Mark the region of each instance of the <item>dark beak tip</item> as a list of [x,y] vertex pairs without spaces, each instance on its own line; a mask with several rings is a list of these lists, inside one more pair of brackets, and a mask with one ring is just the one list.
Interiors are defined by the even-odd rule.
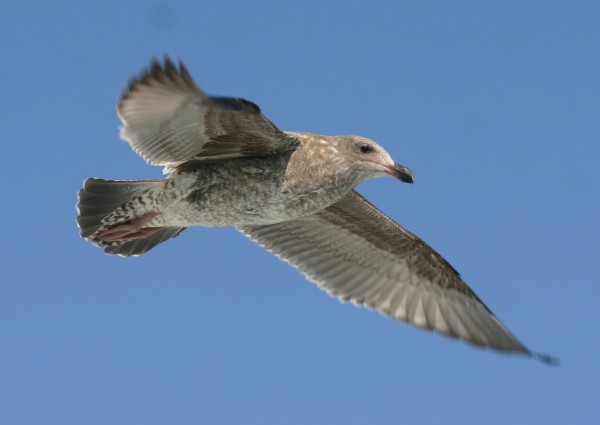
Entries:
[[402,182],[412,184],[414,183],[414,178],[412,174],[412,173],[410,174],[401,174],[399,178]]
[[405,183],[414,184],[414,176],[410,169],[396,163],[393,167],[388,167],[388,173],[393,176],[397,178],[401,181]]

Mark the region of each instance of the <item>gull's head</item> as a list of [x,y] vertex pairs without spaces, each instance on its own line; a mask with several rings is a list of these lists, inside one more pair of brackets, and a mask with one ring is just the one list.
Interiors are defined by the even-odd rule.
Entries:
[[414,179],[411,170],[395,162],[386,150],[370,139],[358,136],[335,136],[333,139],[333,144],[336,148],[343,159],[345,164],[356,174],[359,181],[364,181],[370,179],[391,175],[406,183],[413,183]]

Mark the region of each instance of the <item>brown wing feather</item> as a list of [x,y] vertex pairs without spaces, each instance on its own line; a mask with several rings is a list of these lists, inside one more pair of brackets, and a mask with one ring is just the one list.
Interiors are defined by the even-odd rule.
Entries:
[[219,157],[262,156],[297,148],[298,140],[282,132],[263,115],[257,105],[244,99],[206,96],[194,82],[184,65],[180,63],[178,69],[167,57],[162,65],[156,61],[152,62],[150,68],[142,72],[141,76],[132,80],[118,105],[118,113],[122,122],[121,135],[137,153],[152,164],[173,167],[187,161]]
[[437,331],[448,336],[459,338],[476,345],[489,347],[499,350],[531,354],[490,311],[461,279],[456,271],[437,253],[417,237],[393,221],[353,190],[342,200],[312,217],[272,225],[247,227],[240,230],[257,243],[294,266],[328,293],[342,300],[369,307],[397,319],[423,328]]
[[332,223],[353,233],[359,234],[366,240],[378,248],[404,258],[412,273],[419,277],[439,286],[445,290],[454,290],[483,304],[477,296],[460,277],[460,275],[444,258],[418,237],[405,229],[386,215],[357,192],[353,191],[350,195],[339,202],[319,213],[320,217]]

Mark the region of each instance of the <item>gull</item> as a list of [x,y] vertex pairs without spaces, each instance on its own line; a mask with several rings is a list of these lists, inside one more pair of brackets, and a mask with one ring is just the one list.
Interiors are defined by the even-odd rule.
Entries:
[[148,180],[113,180],[89,178],[79,192],[77,223],[82,237],[103,248],[106,253],[127,256],[140,255],[193,226],[233,227],[261,246],[292,265],[323,290],[342,301],[365,306],[397,320],[478,346],[530,356],[547,363],[555,363],[555,358],[530,351],[505,327],[444,258],[420,239],[387,216],[353,188],[368,179],[392,176],[406,183],[413,183],[413,174],[408,168],[395,162],[386,150],[371,140],[357,136],[328,136],[304,132],[283,132],[263,115],[256,104],[240,98],[208,96],[197,86],[184,65],[165,58],[162,64],[154,59],[139,77],[131,80],[116,109],[122,122],[121,137],[148,163],[164,167],[167,178]]

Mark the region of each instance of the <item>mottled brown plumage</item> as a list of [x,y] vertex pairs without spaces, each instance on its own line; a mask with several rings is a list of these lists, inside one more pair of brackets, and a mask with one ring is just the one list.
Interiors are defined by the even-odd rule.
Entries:
[[[371,140],[357,136],[323,136],[317,134],[281,131],[262,114],[258,106],[244,99],[206,96],[198,87],[182,64],[177,67],[166,58],[162,65],[156,61],[138,78],[133,79],[118,105],[118,113],[122,122],[121,135],[137,153],[153,165],[163,165],[169,176],[163,180],[119,181],[88,178],[79,194],[79,215],[77,219],[81,235],[111,254],[140,255],[191,226],[235,227],[250,238],[297,268],[320,287],[340,300],[370,307],[396,319],[478,345],[508,352],[533,354],[509,332],[441,256],[417,237],[386,216],[353,189],[361,181],[390,175],[410,184],[413,180],[410,170],[394,162],[386,151]],[[540,360],[549,361],[553,359],[535,354]]]

